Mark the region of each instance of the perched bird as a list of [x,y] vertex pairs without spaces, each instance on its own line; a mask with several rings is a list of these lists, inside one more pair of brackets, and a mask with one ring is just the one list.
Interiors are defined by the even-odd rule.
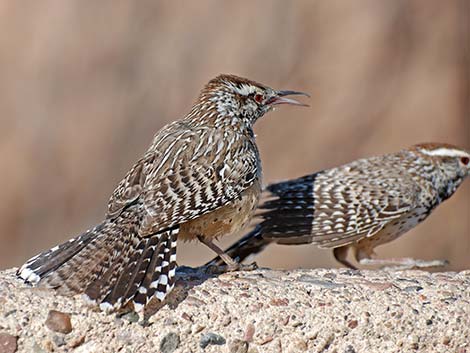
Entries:
[[257,205],[261,187],[261,163],[253,129],[254,122],[279,104],[306,105],[285,96],[307,94],[294,91],[277,91],[253,81],[231,75],[220,75],[206,85],[190,111],[185,117],[162,128],[155,136],[147,152],[137,161],[114,191],[110,199],[105,221],[75,238],[42,253],[29,260],[18,270],[17,275],[28,283],[56,289],[63,294],[84,293],[86,299],[99,304],[101,309],[107,311],[117,309],[132,301],[136,311],[140,311],[153,296],[162,301],[174,286],[177,241],[198,239],[218,253],[232,270],[239,265],[226,255],[212,241],[218,237],[241,229],[250,219]]
[[[442,266],[445,262],[437,260],[428,262],[406,258],[382,260],[372,258],[375,247],[390,242],[425,220],[439,204],[450,197],[469,174],[470,168],[470,152],[452,145],[439,143],[425,143],[413,146],[399,152],[371,158],[357,160],[345,165],[295,179],[269,185],[266,191],[268,199],[260,204],[259,213],[261,220],[253,230],[226,250],[226,254],[241,262],[247,257],[260,252],[270,243],[285,244],[315,244],[322,248],[332,248],[335,258],[346,267],[355,268],[347,259],[348,250],[352,249],[356,260],[361,264],[398,265],[408,267]],[[219,263],[220,259],[216,258],[207,264],[213,265]]]

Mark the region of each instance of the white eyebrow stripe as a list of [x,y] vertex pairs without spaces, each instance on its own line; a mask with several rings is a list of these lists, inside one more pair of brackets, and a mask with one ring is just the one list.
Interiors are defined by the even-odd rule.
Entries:
[[452,157],[467,157],[470,155],[469,154],[463,151],[454,149],[444,148],[437,148],[439,149],[431,150],[421,149],[421,153],[431,156]]
[[256,88],[250,85],[242,84],[241,87],[238,87],[234,86],[235,90],[241,95],[245,95],[246,96],[250,95],[250,94],[255,92]]

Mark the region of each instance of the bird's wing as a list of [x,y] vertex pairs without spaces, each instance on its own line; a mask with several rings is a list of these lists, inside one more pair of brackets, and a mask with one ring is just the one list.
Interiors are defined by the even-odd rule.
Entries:
[[170,228],[221,207],[237,197],[254,183],[260,172],[257,149],[253,142],[243,135],[227,134],[219,130],[199,128],[193,129],[188,128],[180,129],[176,128],[172,133],[162,134],[156,137],[152,146],[144,157],[138,161],[118,187],[111,198],[108,207],[110,215],[115,215],[127,205],[137,202],[142,203],[139,235],[146,236]]
[[418,186],[410,179],[405,178],[401,175],[393,173],[386,175],[376,175],[372,178],[360,168],[356,169],[349,168],[344,170],[333,170],[322,172],[302,178],[268,186],[268,191],[274,196],[259,207],[266,209],[261,214],[264,219],[261,224],[266,238],[274,239],[279,243],[288,244],[313,243],[323,247],[334,247],[344,245],[358,239],[374,235],[389,223],[400,218],[415,207],[419,190]]
[[325,194],[319,196],[319,203],[329,204],[331,208],[327,210],[320,207],[314,214],[315,220],[312,224],[312,240],[322,247],[337,247],[365,237],[370,237],[376,234],[390,223],[397,221],[413,209],[417,203],[417,197],[419,190],[416,184],[399,176],[395,177],[390,176],[379,180],[371,180],[353,188],[333,191],[329,200],[322,199]]
[[120,214],[125,208],[138,200],[142,193],[148,171],[150,170],[156,158],[156,153],[148,151],[141,159],[139,159],[120,182],[113,192],[108,203],[107,217],[112,218]]

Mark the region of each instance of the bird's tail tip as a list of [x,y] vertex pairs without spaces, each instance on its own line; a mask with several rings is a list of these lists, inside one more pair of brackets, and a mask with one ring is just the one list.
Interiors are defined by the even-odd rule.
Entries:
[[105,222],[75,238],[33,257],[17,270],[16,274],[18,278],[31,285],[57,289],[59,294],[69,295],[80,294],[88,305],[98,306],[102,311],[109,312],[115,311],[133,302],[135,311],[141,311],[153,297],[162,302],[174,286],[176,267],[176,249],[178,229],[167,230],[147,238],[141,237],[135,233],[134,227],[130,228],[115,222]]
[[18,269],[16,273],[16,276],[25,282],[25,283],[33,285],[37,285],[40,281],[41,280],[41,276],[36,273],[35,272],[35,271],[28,266],[28,262],[27,262]]

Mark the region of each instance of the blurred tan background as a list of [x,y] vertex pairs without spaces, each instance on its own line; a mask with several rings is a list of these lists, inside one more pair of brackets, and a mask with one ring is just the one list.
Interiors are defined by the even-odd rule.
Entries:
[[[267,1],[78,1],[10,1],[0,2],[0,153],[1,175],[0,230],[0,268],[16,266],[38,252],[66,240],[101,220],[109,196],[119,180],[146,149],[154,133],[165,124],[185,115],[204,83],[219,73],[233,73],[254,79],[276,88],[301,90],[311,93],[310,108],[282,107],[259,122],[256,128],[264,165],[265,182],[298,176],[367,156],[395,151],[415,143],[429,141],[449,142],[470,148],[470,2],[466,1]],[[379,256],[411,256],[424,259],[445,258],[451,261],[450,269],[470,268],[470,185],[468,181],[424,223],[398,240],[379,249]],[[257,259],[260,265],[287,268],[302,266],[337,266],[330,252],[313,246],[291,247],[273,246]],[[179,248],[179,264],[199,265],[213,256],[203,245],[185,244]],[[233,237],[222,240],[225,245],[233,241]]]

